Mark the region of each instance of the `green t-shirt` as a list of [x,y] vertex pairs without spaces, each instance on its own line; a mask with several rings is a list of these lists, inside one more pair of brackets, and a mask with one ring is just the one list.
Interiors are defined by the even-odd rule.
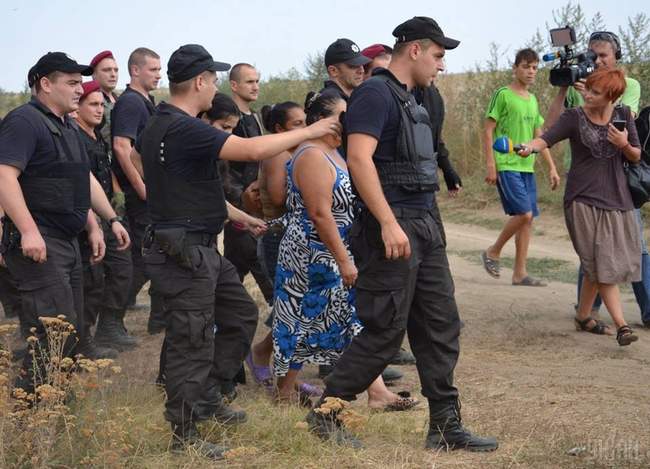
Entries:
[[[626,88],[619,100],[620,103],[628,106],[635,115],[637,115],[639,111],[639,107],[641,91],[639,82],[633,78],[625,77],[626,84]],[[568,90],[565,104],[567,108],[571,108],[581,106],[584,104],[584,100],[581,94],[572,86],[567,89]]]
[[[507,87],[501,87],[493,95],[486,113],[486,117],[494,120],[496,125],[493,137],[508,136],[515,145],[531,141],[534,137],[535,131],[543,125],[544,120],[540,113],[536,97],[531,92],[526,99]],[[535,155],[533,154],[527,157],[522,157],[513,152],[506,154],[494,152],[497,171],[513,171],[534,173]]]

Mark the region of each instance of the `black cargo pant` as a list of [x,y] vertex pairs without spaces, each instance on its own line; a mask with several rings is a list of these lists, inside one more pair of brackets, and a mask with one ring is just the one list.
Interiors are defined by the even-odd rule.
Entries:
[[[23,316],[28,328],[35,328],[40,345],[37,349],[35,355],[26,354],[21,372],[16,385],[26,390],[33,390],[34,380],[34,357],[37,365],[36,382],[37,387],[45,379],[43,361],[47,359],[47,336],[45,328],[38,318],[65,315],[68,322],[75,326],[77,331],[82,331],[84,326],[83,315],[83,284],[82,264],[77,238],[69,239],[43,234],[47,252],[47,262],[39,264],[22,255],[20,247],[12,247],[5,256],[8,267],[17,282],[21,298]],[[72,334],[68,339],[64,347],[64,356],[73,356],[77,339],[76,334]]]
[[273,286],[258,256],[257,240],[247,231],[238,230],[229,223],[224,226],[224,255],[235,267],[241,281],[250,272],[255,279],[267,303],[272,305],[273,299]]
[[356,285],[356,310],[364,328],[340,358],[331,374],[325,380],[327,386],[323,396],[333,396],[352,401],[376,379],[399,349],[406,331],[415,357],[423,395],[432,400],[444,400],[457,398],[457,390],[453,384],[453,372],[458,358],[460,323],[454,295],[454,286],[438,226],[430,211],[394,208],[399,223],[409,239],[412,254],[409,259],[386,260],[379,222],[366,210],[354,221],[350,237],[350,244],[359,273]]
[[437,202],[437,195],[434,193],[433,203],[431,211],[431,215],[432,215],[438,227],[439,233],[445,250],[447,245],[446,234],[441,216]]
[[5,317],[17,317],[20,319],[21,315],[20,304],[20,294],[17,287],[17,283],[7,268],[3,266],[0,266],[0,302],[2,305],[4,311]]
[[121,312],[126,308],[129,290],[131,285],[133,268],[130,250],[118,250],[119,243],[108,223],[103,222],[102,226],[106,247],[105,255],[101,263],[90,265],[91,250],[84,233],[79,239],[83,265],[84,278],[84,319],[86,327],[91,327],[96,323],[99,311]]
[[188,249],[192,267],[181,267],[179,263],[160,250],[155,240],[151,247],[144,249],[144,261],[154,287],[163,299],[167,324],[165,339],[166,354],[164,368],[166,392],[167,396],[165,418],[174,425],[209,418],[221,398],[220,390],[223,383],[231,381],[240,369],[243,361],[249,350],[257,326],[258,308],[242,284],[233,265],[216,251],[215,246],[192,245]]
[[[133,190],[125,191],[128,228],[131,241],[132,275],[132,280],[128,295],[127,305],[132,305],[136,303],[137,296],[144,285],[150,279],[146,271],[142,256],[142,245],[147,227],[151,222],[147,210],[146,202],[141,200]],[[152,321],[161,324],[165,323],[162,299],[156,294],[155,288],[150,289],[149,293],[151,302],[150,316]]]

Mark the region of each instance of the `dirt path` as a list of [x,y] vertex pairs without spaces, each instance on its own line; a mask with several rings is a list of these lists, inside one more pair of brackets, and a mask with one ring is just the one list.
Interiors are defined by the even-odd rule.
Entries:
[[[511,271],[504,269],[500,281],[489,277],[481,266],[452,254],[450,262],[457,290],[456,297],[465,326],[462,333],[462,354],[457,371],[457,381],[472,415],[489,424],[480,427],[501,436],[503,450],[512,456],[508,465],[527,467],[647,467],[650,463],[650,403],[648,396],[650,380],[650,332],[638,329],[640,341],[629,347],[619,347],[613,338],[576,332],[572,323],[575,285],[553,282],[544,288],[513,287],[509,282]],[[496,238],[497,232],[476,226],[445,224],[450,251],[483,249]],[[577,258],[569,241],[543,235],[535,237],[530,250],[530,256],[553,258],[577,262]],[[624,293],[626,319],[631,324],[638,323],[640,318],[633,295]],[[482,462],[500,465],[506,462],[495,454]],[[582,456],[567,456],[566,452],[575,447],[584,448]],[[504,253],[513,255],[513,246],[510,242]],[[610,324],[609,317],[603,307],[603,317]],[[439,461],[452,463],[452,459],[446,457]],[[479,459],[470,459],[481,466]]]

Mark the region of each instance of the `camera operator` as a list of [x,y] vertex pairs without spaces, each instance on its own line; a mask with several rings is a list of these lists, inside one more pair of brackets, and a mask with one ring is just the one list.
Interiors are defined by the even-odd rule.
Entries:
[[[588,48],[596,54],[595,62],[598,69],[612,69],[617,67],[617,63],[622,56],[620,41],[617,35],[611,32],[602,31],[592,33],[589,39]],[[558,94],[551,104],[546,120],[546,127],[550,128],[558,119],[564,108],[571,108],[580,106],[584,104],[585,83],[586,79],[582,78],[571,87],[560,87]],[[632,78],[625,76],[626,88],[619,103],[629,106],[635,118],[638,112],[641,91],[639,82]]]
[[[595,63],[598,69],[615,69],[622,56],[620,41],[617,35],[611,32],[602,31],[592,33],[589,40],[588,46],[596,55]],[[632,282],[632,287],[641,313],[643,324],[647,327],[650,323],[650,256],[643,235],[643,221],[641,213],[637,208],[636,215],[641,237],[642,257],[641,261],[642,269],[642,274],[640,282]],[[550,107],[546,121],[546,127],[550,128],[558,119],[564,108],[572,108],[584,105],[585,79],[581,79],[572,87],[561,87]],[[631,77],[625,76],[626,87],[618,102],[629,107],[634,118],[638,113],[641,90],[639,82]],[[583,268],[579,272],[577,291],[578,299],[583,281]],[[602,301],[598,295],[592,308],[593,313],[597,314]],[[564,166],[569,167],[570,157],[570,152]]]

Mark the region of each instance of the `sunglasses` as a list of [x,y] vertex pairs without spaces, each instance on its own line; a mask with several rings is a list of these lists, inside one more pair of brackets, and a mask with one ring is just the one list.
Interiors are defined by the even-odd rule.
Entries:
[[606,31],[598,31],[591,34],[588,42],[597,41],[603,40],[612,43],[619,43],[618,37],[614,34],[610,32]]

